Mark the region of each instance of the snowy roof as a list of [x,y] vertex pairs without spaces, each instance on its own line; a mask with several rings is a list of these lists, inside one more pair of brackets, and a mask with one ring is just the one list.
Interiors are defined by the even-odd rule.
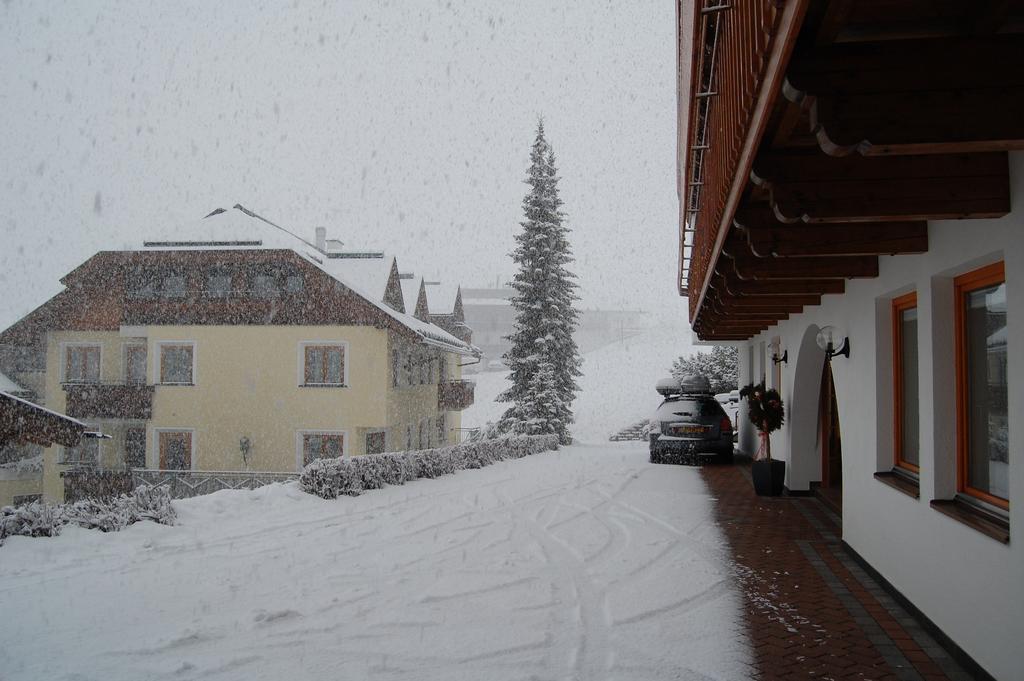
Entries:
[[20,386],[6,375],[0,372],[0,392],[2,392],[14,395],[20,395],[29,392]]
[[479,354],[479,350],[453,336],[434,324],[423,322],[413,316],[419,284],[418,279],[414,282],[416,289],[411,296],[405,295],[406,315],[382,303],[392,260],[386,253],[384,258],[329,258],[317,250],[313,241],[292,230],[278,225],[237,203],[233,208],[215,210],[190,224],[168,226],[163,229],[146,230],[141,246],[146,250],[239,250],[284,249],[291,250],[319,269],[362,297],[401,324],[418,334],[424,343],[458,354],[469,355]]

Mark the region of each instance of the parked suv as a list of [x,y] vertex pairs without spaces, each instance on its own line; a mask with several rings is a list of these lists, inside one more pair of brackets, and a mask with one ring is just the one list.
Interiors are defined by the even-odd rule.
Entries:
[[733,459],[733,430],[732,423],[721,405],[707,387],[707,380],[700,377],[687,377],[680,381],[665,379],[659,381],[657,390],[666,397],[651,420],[649,429],[650,463],[675,463],[698,464],[704,459],[712,457],[723,463],[731,463]]

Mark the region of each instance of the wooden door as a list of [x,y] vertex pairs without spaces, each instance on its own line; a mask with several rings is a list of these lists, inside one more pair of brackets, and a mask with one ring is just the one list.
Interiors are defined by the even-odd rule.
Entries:
[[830,360],[826,359],[823,369],[819,399],[819,440],[821,444],[822,466],[822,487],[842,489],[842,461],[841,438],[836,396]]

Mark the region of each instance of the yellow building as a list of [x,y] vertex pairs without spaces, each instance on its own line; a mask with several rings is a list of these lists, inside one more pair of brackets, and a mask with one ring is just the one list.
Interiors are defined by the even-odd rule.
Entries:
[[[423,281],[412,313],[407,313],[397,263],[378,254],[347,253],[318,230],[316,244],[292,239],[258,216],[240,207],[212,214],[202,221],[201,239],[161,241],[147,242],[143,250],[100,252],[63,278],[66,290],[0,335],[3,344],[34,341],[45,345],[44,404],[110,434],[110,440],[89,440],[74,449],[52,446],[44,454],[43,493],[48,500],[63,499],[63,471],[75,468],[296,472],[314,458],[423,448],[458,442],[461,410],[472,404],[473,384],[462,381],[460,365],[478,356],[463,322],[457,293],[451,309],[432,315]],[[223,233],[237,233],[247,238],[222,238]]]

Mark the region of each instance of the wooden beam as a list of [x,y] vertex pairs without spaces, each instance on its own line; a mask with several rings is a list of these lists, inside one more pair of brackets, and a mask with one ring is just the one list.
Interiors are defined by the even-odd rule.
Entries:
[[[746,281],[739,279],[733,267],[729,275],[725,277],[724,282],[725,289],[733,296],[774,298],[778,297],[831,294],[841,294],[845,292],[845,279],[789,280],[779,280],[758,282]],[[719,265],[726,261],[732,268],[732,262],[729,258],[720,258]]]
[[928,250],[928,223],[921,221],[912,222],[789,224],[779,222],[768,205],[754,205],[738,211],[733,225],[745,236],[753,254],[759,257],[772,257],[862,255],[893,255],[903,253],[922,253]]
[[1006,152],[991,153],[918,156],[898,156],[867,158],[857,155],[835,158],[820,154],[794,153],[761,154],[758,158],[750,179],[756,184],[770,191],[772,208],[777,219],[785,223],[808,222],[873,222],[1002,217],[1010,211],[1009,172]]
[[855,152],[867,155],[959,153],[1024,149],[1024,117],[1018,115],[1024,106],[1024,42],[1019,35],[836,44],[804,52],[791,60],[783,90],[787,98],[808,108],[811,129],[824,153],[841,157]]
[[804,280],[850,278],[870,278],[878,276],[878,256],[790,257],[786,258],[760,257],[753,253],[748,243],[737,234],[727,240],[722,251],[722,257],[732,259],[736,274],[742,280]]

